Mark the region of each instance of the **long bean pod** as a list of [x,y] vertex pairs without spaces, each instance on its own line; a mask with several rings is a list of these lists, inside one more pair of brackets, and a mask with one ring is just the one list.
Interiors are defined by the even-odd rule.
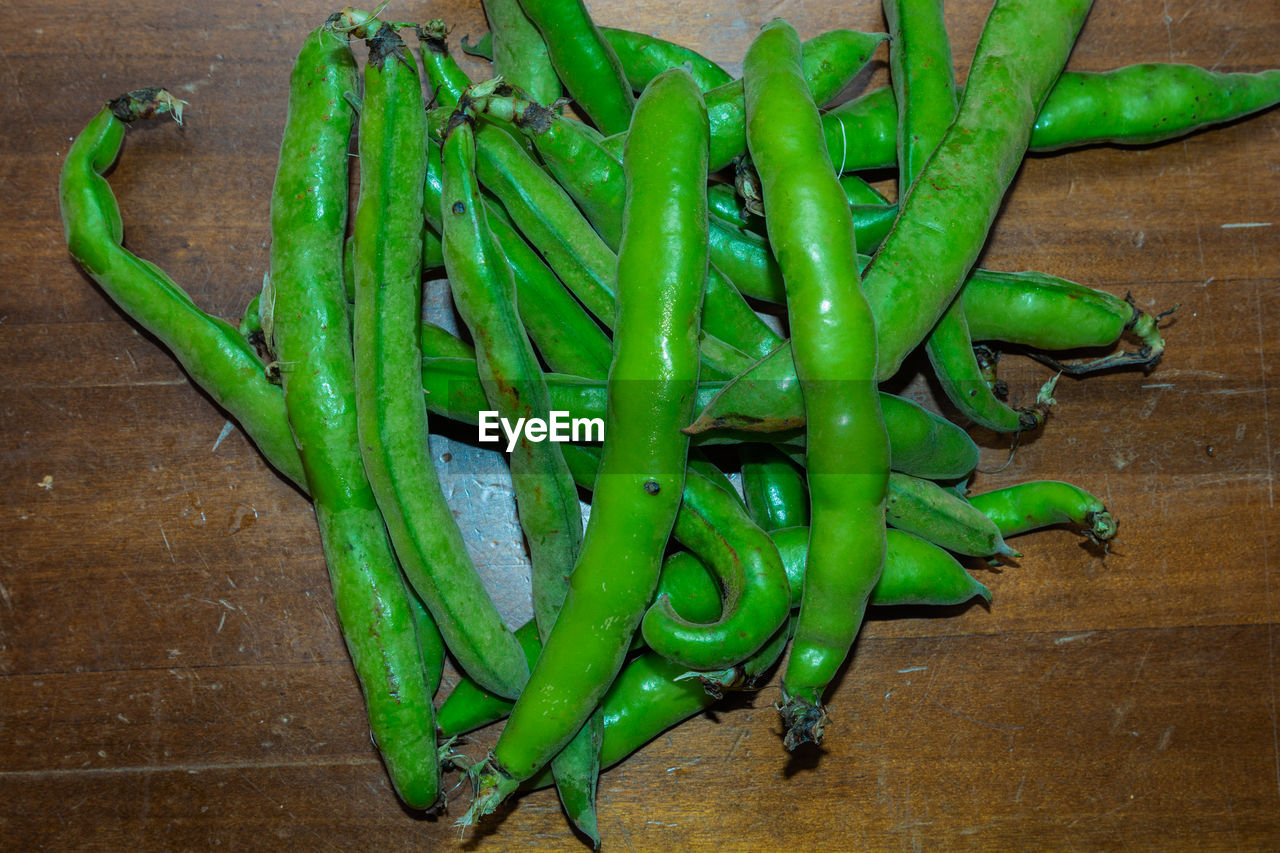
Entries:
[[[603,457],[595,488],[593,508],[569,593],[530,678],[494,748],[478,774],[479,790],[464,822],[486,814],[560,750],[599,703],[622,664],[631,639],[658,580],[662,553],[674,522],[683,485],[688,439],[678,429],[691,415],[697,380],[699,311],[707,261],[705,247],[707,122],[702,96],[687,72],[676,70],[656,77],[637,103],[624,161],[628,184],[626,227],[618,258],[618,304]],[[565,695],[564,684],[575,683],[572,695]]]
[[397,792],[408,806],[424,810],[436,804],[441,793],[431,701],[406,589],[359,453],[351,337],[342,272],[343,235],[347,217],[348,146],[353,120],[346,96],[357,87],[356,65],[346,39],[328,22],[309,34],[295,61],[280,159],[271,199],[271,278],[274,290],[272,344],[282,364],[284,400],[313,500],[340,624],[365,697],[372,732]]
[[883,508],[891,455],[875,383],[877,357],[875,322],[857,279],[855,235],[849,209],[822,142],[817,109],[800,69],[800,43],[793,27],[779,18],[765,26],[750,45],[744,64],[747,141],[761,180],[769,237],[785,276],[796,373],[804,395],[811,518],[807,579],[790,658],[783,677],[785,742],[789,750],[806,741],[821,742],[825,717],[821,695],[849,652],[862,620],[863,610],[883,566],[885,543]]

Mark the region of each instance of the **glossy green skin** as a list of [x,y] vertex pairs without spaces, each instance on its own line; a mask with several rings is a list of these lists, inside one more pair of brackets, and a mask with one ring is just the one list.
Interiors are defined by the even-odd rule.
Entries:
[[[436,711],[436,722],[440,738],[445,739],[459,736],[506,717],[510,712],[515,702],[488,691],[464,674]],[[531,619],[513,631],[524,651],[528,665],[532,669],[542,648],[536,621]]]
[[410,609],[415,627],[417,641],[429,692],[434,696],[438,690],[442,680],[443,666],[447,651],[443,637],[425,604],[412,588],[408,586]]
[[[868,34],[845,30],[832,30],[803,43],[801,71],[806,90],[817,105],[821,105],[840,93],[864,67],[876,49],[887,37],[883,34]],[[732,160],[747,153],[747,109],[742,80],[735,80],[707,93],[706,102],[713,131],[709,166],[712,172],[731,164]]]
[[620,159],[609,152],[584,127],[556,114],[542,105],[518,97],[496,96],[483,99],[485,115],[495,116],[511,123],[533,144],[546,169],[572,198],[611,249],[616,250],[622,231],[622,215],[625,197],[625,181]]
[[[475,175],[475,140],[469,118],[453,125],[444,142],[442,207],[446,242],[446,266],[456,307],[476,344],[476,365],[488,406],[509,420],[536,418],[549,421],[551,404],[545,378],[516,310],[516,288],[511,271],[491,232]],[[517,508],[533,566],[534,611],[544,634],[550,628],[568,587],[568,574],[577,557],[582,534],[581,517],[576,488],[557,442],[534,442],[523,436],[511,453],[510,463]]]
[[[695,436],[726,430],[733,433],[768,435],[777,434],[790,438],[792,432],[806,426],[806,415],[800,381],[796,377],[791,347],[784,346],[723,386],[686,431]],[[883,393],[879,398],[882,417],[890,436],[891,468],[931,479],[953,479],[965,476],[976,467],[979,453],[976,445],[963,429],[944,418],[932,415],[910,401]],[[761,407],[761,400],[770,401],[768,407]]]
[[1007,551],[996,524],[962,498],[929,480],[895,473],[890,475],[888,496],[885,510],[887,522],[897,529],[909,532],[956,553],[974,556],[990,556]]
[[58,187],[66,243],[72,256],[114,302],[172,352],[189,376],[230,414],[273,466],[296,484],[305,485],[305,477],[293,443],[279,389],[267,380],[262,360],[235,327],[197,308],[188,295],[158,267],[132,254],[122,246],[123,229],[119,207],[104,174],[119,155],[125,132],[125,124],[105,106],[78,135],[64,159]]
[[892,374],[927,335],[958,292],[982,248],[1005,193],[1025,153],[1037,112],[1061,71],[1091,4],[1088,0],[997,0],[983,28],[958,114],[902,204],[898,221],[863,276],[863,288],[875,312],[882,375]]
[[[455,304],[476,343],[476,363],[488,406],[506,419],[549,419],[551,407],[545,378],[516,310],[516,286],[511,270],[490,229],[475,172],[475,140],[470,118],[453,123],[443,143],[442,211],[445,240],[445,260]],[[543,640],[550,631],[569,588],[569,575],[577,559],[582,539],[581,513],[576,487],[557,442],[534,442],[523,436],[510,454],[510,467],[519,520],[530,555],[534,614]],[[593,839],[598,839],[595,804],[601,722],[595,714],[551,761],[563,805],[577,827]]]
[[1083,527],[1098,540],[1112,539],[1116,531],[1116,524],[1101,500],[1084,490],[1069,483],[1057,481],[1032,481],[983,494],[968,496],[970,504],[991,519],[1006,538],[1052,525],[1069,523]]
[[[651,652],[638,657],[624,667],[603,700],[605,732],[601,763],[607,767],[663,730],[707,706],[712,699],[695,679],[673,680],[687,670]],[[980,596],[989,601],[992,596],[986,586],[973,579],[954,557],[942,549],[906,532],[888,530],[885,568],[871,595],[871,606],[925,605],[954,606]],[[672,554],[664,561],[657,591],[669,595],[676,610],[689,620],[710,621],[720,614],[720,588],[712,572],[687,550]],[[486,693],[465,677],[440,707],[437,718],[442,737],[457,736],[504,718],[514,703]],[[792,607],[798,606],[803,583],[808,537],[807,526],[778,529],[770,534],[783,560],[792,592]],[[533,621],[517,630],[532,664],[539,651]],[[771,664],[767,646],[745,667],[757,673]],[[677,707],[687,709],[681,717],[673,718],[660,709]],[[639,671],[651,673],[642,680],[636,678]],[[666,673],[665,682],[658,679],[658,673]],[[634,744],[624,751],[623,743]]]
[[601,132],[611,134],[625,131],[630,123],[635,100],[616,53],[592,20],[586,5],[580,0],[519,0],[526,14],[542,34],[554,66],[568,93]]
[[[605,378],[612,355],[610,342],[604,331],[563,286],[559,280],[521,235],[502,216],[490,215],[488,221],[515,279],[518,307],[522,324],[552,370],[583,376]],[[438,143],[429,138],[427,179],[424,183],[424,208],[427,212],[427,223],[442,231],[440,149]],[[494,208],[486,201],[486,211],[492,215]]]
[[1111,345],[1134,323],[1135,308],[1120,297],[1063,279],[1036,272],[1003,273],[980,270],[970,277],[961,294],[973,340],[1006,342],[1047,350],[1060,350]]
[[897,133],[898,111],[893,89],[888,86],[881,86],[840,104],[823,113],[821,120],[828,151],[833,163],[845,172],[896,167],[897,163]]
[[708,267],[704,306],[704,327],[709,335],[713,335],[752,359],[762,358],[784,343],[784,339],[768,325],[762,319],[723,272],[712,261]]
[[657,584],[662,554],[674,522],[682,491],[689,438],[678,430],[691,416],[697,382],[699,314],[707,261],[705,248],[707,123],[701,95],[686,72],[672,71],[655,78],[638,102],[624,162],[628,185],[626,225],[617,268],[617,314],[603,455],[595,486],[593,509],[568,595],[531,676],[480,776],[481,789],[468,816],[484,815],[560,750],[600,701],[623,662],[633,634]]
[[[867,34],[846,30],[832,30],[807,41],[802,45],[803,55],[802,69],[815,102],[822,104],[837,96],[856,76],[866,64],[877,47],[886,37],[882,34]],[[707,92],[706,96],[712,136],[710,162],[711,171],[717,171],[731,164],[734,159],[747,153],[745,130],[745,110],[741,80],[734,80]],[[625,141],[625,134],[617,134],[602,140],[606,150],[619,156]]]
[[[712,263],[717,266],[741,293],[762,301],[780,303],[785,301],[785,289],[781,270],[766,239],[754,232],[713,214],[710,234]],[[851,204],[849,209],[854,221],[859,247],[873,252],[891,231],[899,210],[898,205],[873,205]],[[859,268],[864,267],[871,259],[864,254],[858,254]]]
[[[353,339],[357,428],[366,471],[398,557],[412,584],[431,584],[420,544],[413,535],[414,525],[423,520],[412,513],[419,508],[403,486],[420,478],[424,459],[431,479],[435,479],[426,445],[426,413],[415,391],[420,379],[419,321],[422,244],[421,198],[416,194],[425,165],[425,117],[417,66],[392,28],[385,27],[368,40],[371,58],[365,69],[363,106],[359,126],[360,192],[353,232],[343,258],[350,258],[354,302]],[[407,595],[430,694],[438,688],[445,644],[423,597],[411,587]],[[421,428],[420,443],[393,432]]]
[[353,116],[344,96],[358,87],[355,61],[345,39],[324,26],[309,34],[300,52],[291,78],[289,106],[271,203],[271,276],[275,290],[273,348],[281,360],[285,404],[313,499],[340,625],[366,700],[372,733],[397,792],[408,807],[422,809],[435,805],[441,792],[429,687],[424,673],[407,592],[359,453],[350,326],[342,277],[343,236],[347,220],[348,148]]
[[[978,461],[979,450],[964,430],[949,421],[904,398],[884,393],[880,394],[881,410],[889,431],[892,468],[916,476],[942,480],[961,478],[972,472]],[[708,445],[745,441],[783,441],[795,438],[795,433],[804,426],[804,408],[797,381],[793,378],[786,383],[758,383],[755,387],[710,380],[699,384],[695,405],[711,411],[719,406],[722,392],[744,397],[748,407],[734,412],[732,425],[694,433],[695,443]],[[423,387],[428,411],[460,422],[474,423],[485,402],[477,377],[474,360],[426,357],[423,364]],[[606,387],[601,381],[549,373],[547,379],[553,407],[577,418],[604,417],[606,409]],[[764,425],[768,430],[754,434],[749,428]]]
[[675,522],[674,537],[714,570],[723,593],[722,611],[709,621],[689,620],[677,611],[668,597],[660,594],[643,618],[642,633],[650,648],[669,659],[693,670],[713,670],[734,666],[758,651],[787,620],[791,600],[787,579],[778,551],[764,530],[754,522],[734,493],[725,492],[691,468],[687,474],[681,507]]
[[[646,612],[641,626],[644,640],[656,651],[690,669],[713,670],[735,665],[759,650],[786,618],[790,599],[786,576],[776,549],[764,531],[753,522],[732,485],[714,465],[691,458],[671,535],[711,568],[717,583],[714,612],[708,619],[689,619],[683,606],[676,606],[659,591],[656,599]],[[592,490],[597,476],[600,454],[596,448],[567,446],[564,451],[580,487]]]
[[955,115],[957,106],[957,91],[954,79],[952,57],[940,0],[886,0],[883,6],[890,33],[890,74],[898,112],[896,151],[899,168],[899,197],[905,197],[909,193],[911,185],[941,140]]
[[803,469],[784,454],[774,448],[760,445],[744,445],[742,449],[742,487],[749,514],[767,531],[799,526],[809,526],[809,499]]
[[[957,95],[949,43],[940,0],[888,0],[884,6],[892,40],[890,56],[891,77],[898,110],[897,141],[900,198],[910,194],[912,183],[945,134],[957,111]],[[998,398],[984,380],[975,354],[961,298],[953,299],[925,341],[925,349],[941,388],[963,417],[976,424],[998,432],[1014,432],[1039,425],[1040,420],[1013,410]]]
[[[974,268],[960,293],[972,341],[991,340],[1020,344],[1046,350],[1109,345],[1135,320],[1132,306],[1109,294],[1038,272],[1007,273]],[[700,430],[711,429],[716,423],[740,429],[749,428],[759,407],[750,402],[750,394],[773,385],[774,398],[796,393],[794,366],[789,348],[781,348],[732,379],[724,395],[714,407],[702,413],[695,427]],[[785,299],[780,271],[768,273],[767,289],[760,293],[746,292],[751,296],[777,302]],[[754,425],[760,431],[791,429],[796,424],[771,419]],[[860,254],[857,263],[863,268],[871,260]],[[711,227],[714,248],[716,227]],[[939,474],[932,479],[950,479]],[[880,381],[890,378],[881,372]]]
[[462,94],[473,83],[449,53],[446,40],[447,28],[443,21],[433,19],[420,34],[420,41],[423,72],[436,105],[451,108],[456,107]]
[[[540,221],[527,223],[544,237],[541,245],[551,245],[554,251],[562,244],[596,246],[597,235],[611,249],[616,249],[621,238],[625,183],[620,162],[571,122],[521,98],[497,97],[485,98],[485,112],[515,124],[535,146],[548,171],[576,203],[595,231],[585,230],[576,213],[560,205],[557,213],[546,214],[558,205],[539,206]],[[704,331],[748,356],[760,357],[774,348],[782,340],[765,324],[722,273],[712,265],[709,269],[704,301]],[[598,263],[590,277],[598,282],[607,278],[603,257],[597,252],[590,255]]]
[[956,297],[926,339],[926,351],[939,385],[961,416],[976,425],[1000,433],[1014,433],[1038,428],[1043,422],[1044,414],[1036,409],[1014,410],[995,395],[993,386],[988,383],[976,356],[962,298]]
[[475,357],[474,348],[469,344],[442,327],[433,323],[423,322],[420,334],[420,345],[424,359],[424,373],[428,358],[459,358],[474,361]]
[[529,156],[517,141],[498,126],[490,124],[479,128],[477,134],[477,163],[480,180],[500,201],[519,229],[541,253],[566,286],[590,312],[608,327],[612,327],[615,307],[613,278],[616,256],[582,216],[567,193]]
[[[781,274],[763,237],[764,223],[762,218],[747,210],[740,196],[727,184],[715,184],[709,190],[713,230],[711,251],[713,264],[722,264],[728,277],[740,291],[766,300],[775,294],[782,299]],[[873,251],[888,234],[897,215],[898,206],[890,203],[873,188],[854,175],[841,176],[840,182],[850,206],[859,245],[867,251]]]
[[662,72],[673,68],[682,67],[690,73],[703,93],[732,81],[732,76],[717,64],[694,50],[647,34],[602,26],[600,30],[617,55],[629,84],[638,92],[643,90],[653,78]]
[[[766,301],[782,302],[785,298],[781,271],[766,239],[752,231],[733,225],[713,214],[710,234],[712,263],[717,267],[740,293]],[[897,205],[850,205],[850,211],[860,247],[874,251],[891,231],[899,209]]]
[[1106,72],[1068,72],[1058,81],[1037,118],[1031,141],[1032,149],[1044,151],[1086,144],[1107,143],[1137,145],[1153,143],[1184,135],[1213,124],[1229,121],[1280,103],[1280,69],[1249,73],[1216,72],[1185,64],[1148,63],[1124,67]]
[[356,398],[361,448],[365,465],[404,572],[428,606],[461,666],[492,690],[516,696],[529,674],[520,649],[485,589],[436,476],[428,438],[427,410],[416,390],[421,386],[419,235],[422,229],[420,197],[427,157],[425,113],[417,71],[411,55],[400,45],[402,58],[392,55],[367,64],[359,136],[361,163],[360,199],[355,220],[355,327]]
[[[496,125],[482,125],[477,135],[478,169],[481,182],[499,199],[522,233],[537,247],[567,287],[606,328],[613,329],[617,256],[564,190],[512,137]],[[750,356],[738,350],[733,344],[718,339],[704,343],[701,355],[708,368],[721,376],[730,376],[751,362]],[[725,321],[706,330],[711,338],[717,330],[735,334],[735,324],[744,321],[740,308],[748,307],[728,285],[708,289],[718,316]],[[757,317],[746,335],[754,343],[764,327]],[[431,117],[437,122],[438,110]]]
[[[886,552],[884,569],[872,592],[869,602],[871,606],[924,605],[935,606],[950,606],[964,603],[979,595],[990,602],[992,596],[986,586],[976,581],[950,553],[925,539],[901,530],[889,529],[886,533]],[[793,591],[793,606],[798,606],[805,579],[809,533],[804,526],[776,530],[770,534],[779,550]]]
[[[1213,124],[1230,121],[1274,106],[1280,99],[1280,69],[1249,73],[1221,73],[1182,64],[1146,63],[1100,72],[1064,72],[1051,90],[1036,119],[1028,147],[1034,151],[1052,151],[1094,144],[1142,145],[1178,138]],[[897,113],[892,90],[882,86],[832,109],[823,116],[824,130],[833,159],[843,147],[848,151],[847,170],[857,170],[892,167],[896,161],[894,142]],[[856,148],[841,142],[845,139],[858,139]]]
[[[778,18],[765,26],[750,45],[744,63],[747,141],[760,177],[770,241],[785,276],[794,361],[804,397],[811,516],[808,576],[783,685],[786,708],[821,708],[821,694],[847,656],[862,620],[863,610],[883,566],[885,543],[883,509],[891,454],[876,387],[875,321],[858,285],[854,232],[848,206],[825,151],[816,107],[800,70],[800,43],[793,27]],[[821,728],[803,719],[788,722],[788,746],[793,748],[796,734],[820,740]]]
[[550,104],[561,96],[562,88],[547,46],[538,30],[525,14],[518,0],[483,0],[482,4],[491,28],[492,40],[492,56],[494,75],[501,76],[510,83],[530,93],[533,98],[541,103]]
[[[646,34],[610,27],[598,27],[618,57],[625,77],[633,89],[639,93],[658,74],[671,68],[682,67],[689,71],[703,93],[733,80],[732,76],[710,60],[689,48]],[[492,34],[485,34],[473,45],[463,44],[465,52],[493,60]],[[543,105],[550,104],[550,100],[539,100]]]

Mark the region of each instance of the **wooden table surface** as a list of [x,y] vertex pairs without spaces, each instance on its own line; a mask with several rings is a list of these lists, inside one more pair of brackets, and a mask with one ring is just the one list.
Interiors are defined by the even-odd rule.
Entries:
[[[463,840],[453,824],[471,798],[464,784],[445,817],[421,818],[399,807],[373,748],[335,617],[309,503],[272,471],[166,352],[111,304],[66,255],[56,201],[56,178],[70,140],[108,97],[143,85],[166,84],[191,103],[184,128],[165,121],[131,131],[111,181],[123,207],[128,247],[166,270],[212,313],[234,319],[259,287],[268,259],[268,205],[292,59],[303,36],[331,7],[318,3],[16,2],[0,37],[1,170],[0,271],[0,846],[9,849],[578,849],[551,791],[534,792]],[[1008,457],[1008,444],[986,435],[978,490],[1036,478],[1069,479],[1103,496],[1121,523],[1117,543],[1103,555],[1065,529],[1019,539],[1024,559],[999,571],[976,570],[995,595],[993,606],[874,614],[833,694],[825,751],[789,760],[780,745],[776,686],[670,731],[602,778],[598,810],[607,849],[1276,849],[1280,844],[1280,737],[1277,733],[1276,626],[1280,598],[1274,474],[1280,404],[1272,377],[1280,351],[1280,110],[1143,150],[1102,147],[1027,160],[981,262],[992,269],[1041,269],[1133,298],[1148,311],[1181,306],[1167,325],[1168,353],[1156,371],[1062,381],[1050,425]],[[1247,72],[1280,65],[1280,5],[1273,0],[1098,0],[1069,66],[1080,71],[1165,60]],[[877,3],[753,3],[593,0],[597,21],[651,32],[695,46],[736,73],[753,32],[772,14],[786,15],[806,38],[831,27],[883,30]],[[463,515],[472,548],[513,621],[528,613],[517,543]],[[395,2],[395,18],[446,18],[454,44],[485,29],[477,1],[460,4]],[[967,70],[987,2],[954,0],[946,6],[958,69]],[[1010,356],[1005,371],[1016,393],[1031,394],[1048,369]],[[462,471],[461,490],[503,493],[498,478]],[[497,737],[492,727],[462,746],[478,757]],[[884,80],[884,52],[857,86]]]

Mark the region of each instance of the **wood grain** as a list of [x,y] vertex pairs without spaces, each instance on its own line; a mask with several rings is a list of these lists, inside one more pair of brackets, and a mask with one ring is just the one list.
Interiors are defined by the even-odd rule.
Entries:
[[[134,128],[112,176],[132,251],[161,265],[213,314],[236,319],[267,267],[267,207],[293,55],[304,33],[332,9],[322,4],[17,2],[0,37],[1,195],[0,387],[0,829],[6,849],[409,848],[578,850],[552,791],[530,792],[464,841],[452,824],[470,798],[463,785],[443,818],[414,817],[399,808],[370,742],[358,691],[336,628],[314,521],[307,500],[272,472],[204,394],[76,268],[64,249],[55,186],[69,140],[108,97],[142,85],[167,84],[190,102],[186,122]],[[875,613],[833,695],[826,751],[788,760],[780,745],[776,685],[670,731],[602,778],[599,818],[608,850],[1273,849],[1280,845],[1280,753],[1276,705],[1277,539],[1275,497],[1280,401],[1272,374],[1280,359],[1280,111],[1275,111],[1163,145],[1030,156],[1016,181],[983,258],[992,269],[1040,269],[1133,297],[1147,311],[1181,306],[1167,326],[1168,353],[1156,372],[1062,381],[1049,427],[1009,456],[1008,443],[985,435],[980,491],[1032,478],[1069,479],[1104,496],[1122,524],[1116,545],[1101,555],[1064,529],[1024,537],[1020,563],[981,573],[994,605]],[[1272,0],[1098,0],[1068,67],[1094,71],[1138,61],[1178,61],[1247,72],[1280,65],[1280,6]],[[806,38],[832,27],[883,29],[877,4],[591,1],[597,21],[681,40],[736,71],[753,33],[771,15],[786,15]],[[529,612],[516,528],[474,530],[468,540],[510,620]],[[478,2],[395,4],[395,17],[449,21],[452,45],[485,29]],[[953,0],[945,7],[959,73],[967,70],[987,3]],[[1015,394],[1031,395],[1048,369],[1010,356],[1002,366]],[[455,489],[500,490],[499,474],[444,465]],[[462,746],[477,758],[497,737],[490,727]],[[852,91],[884,81],[884,53]],[[461,56],[472,75],[484,76],[484,63]],[[929,381],[916,376],[908,390],[928,395]]]

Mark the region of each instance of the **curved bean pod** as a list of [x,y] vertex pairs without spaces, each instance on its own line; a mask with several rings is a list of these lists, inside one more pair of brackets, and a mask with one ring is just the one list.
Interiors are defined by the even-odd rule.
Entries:
[[1088,492],[1072,484],[1058,481],[1032,481],[1006,488],[967,497],[971,505],[992,519],[1006,538],[1055,524],[1072,524],[1082,527],[1087,535],[1096,541],[1105,541],[1114,537],[1117,528],[1115,521],[1102,501]]

